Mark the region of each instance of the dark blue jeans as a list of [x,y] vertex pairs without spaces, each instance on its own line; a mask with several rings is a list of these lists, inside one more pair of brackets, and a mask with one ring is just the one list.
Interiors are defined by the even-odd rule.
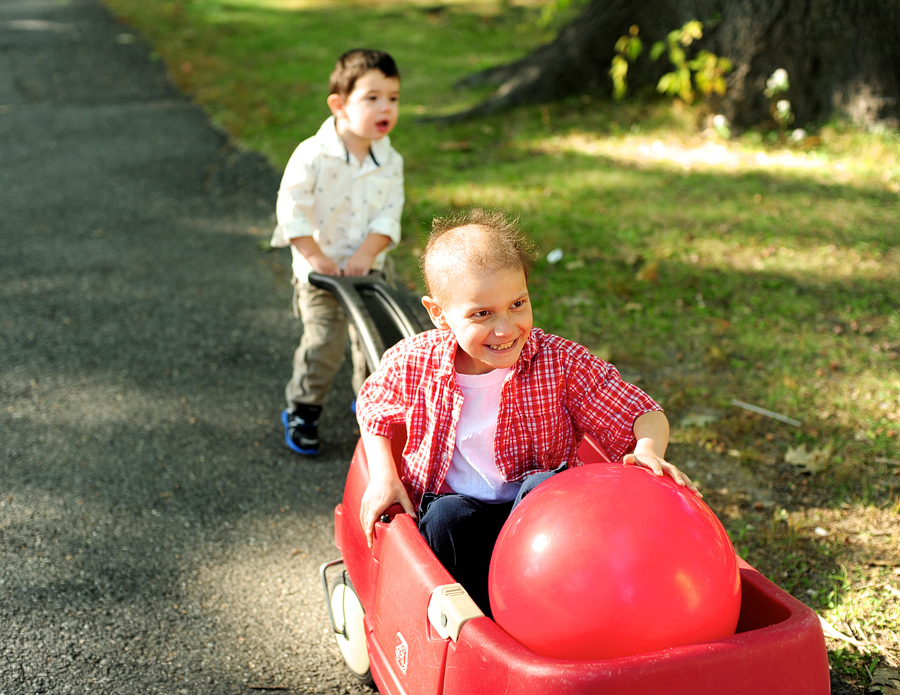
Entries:
[[555,470],[535,473],[524,480],[515,501],[491,504],[457,493],[440,494],[426,493],[419,508],[419,531],[437,557],[455,580],[461,584],[485,614],[491,616],[488,589],[488,575],[492,551],[503,525],[516,505],[539,484],[564,469],[565,465]]

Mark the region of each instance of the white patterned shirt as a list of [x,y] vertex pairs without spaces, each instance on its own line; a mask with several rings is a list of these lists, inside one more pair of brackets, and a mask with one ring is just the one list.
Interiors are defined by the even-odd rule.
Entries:
[[[274,247],[288,246],[292,238],[312,236],[323,252],[341,268],[372,232],[391,238],[391,249],[400,241],[400,220],[404,203],[403,158],[391,145],[388,136],[372,142],[369,154],[361,164],[347,149],[335,128],[335,120],[333,116],[323,123],[316,135],[300,143],[290,158],[283,176],[276,203],[277,224],[270,243]],[[301,253],[292,245],[292,269],[298,279],[305,281],[312,268]],[[383,268],[387,248],[377,256],[373,264],[374,270]]]

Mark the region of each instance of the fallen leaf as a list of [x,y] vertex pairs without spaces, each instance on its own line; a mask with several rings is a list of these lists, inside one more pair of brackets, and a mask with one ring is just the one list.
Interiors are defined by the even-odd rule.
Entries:
[[565,306],[569,307],[588,306],[593,304],[593,300],[585,293],[579,293],[575,295],[561,298],[559,302]]
[[437,148],[442,151],[468,151],[472,149],[471,143],[467,141],[446,141],[438,144]]
[[796,466],[801,469],[801,472],[813,473],[817,473],[823,470],[829,462],[832,452],[832,447],[829,445],[823,448],[815,448],[807,452],[806,444],[802,444],[797,447],[789,447],[785,455],[785,462]]
[[722,349],[715,345],[711,345],[708,350],[707,354],[710,360],[718,362],[724,360],[725,354]]
[[690,414],[681,419],[681,427],[702,427],[716,422],[719,418],[717,415],[711,414],[695,413],[697,414]]
[[653,282],[657,281],[659,274],[659,265],[658,261],[651,261],[640,268],[637,272],[635,277],[638,281]]
[[883,667],[875,670],[872,676],[872,681],[868,689],[871,692],[876,692],[876,689],[881,691],[882,695],[900,695],[900,670],[893,668]]

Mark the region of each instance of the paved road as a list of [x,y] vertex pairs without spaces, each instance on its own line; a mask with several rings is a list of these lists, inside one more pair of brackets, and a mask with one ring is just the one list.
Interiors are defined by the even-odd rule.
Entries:
[[299,458],[283,447],[279,419],[283,384],[300,327],[289,312],[288,257],[259,250],[258,243],[270,228],[278,173],[259,157],[236,148],[170,86],[148,48],[93,0],[0,0],[0,694],[39,693],[249,693],[251,686],[285,686],[292,693],[366,692],[346,673],[330,634],[317,574],[318,564],[337,555],[332,542],[332,509],[339,497],[355,439],[348,375],[342,372],[322,431],[327,453],[312,461]]

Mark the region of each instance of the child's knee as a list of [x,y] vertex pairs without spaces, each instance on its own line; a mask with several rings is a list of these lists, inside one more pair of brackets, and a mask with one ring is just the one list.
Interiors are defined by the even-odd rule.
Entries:
[[448,494],[435,497],[424,504],[420,512],[419,528],[422,533],[445,533],[458,527],[474,517],[477,512],[471,500],[463,496],[455,494]]

